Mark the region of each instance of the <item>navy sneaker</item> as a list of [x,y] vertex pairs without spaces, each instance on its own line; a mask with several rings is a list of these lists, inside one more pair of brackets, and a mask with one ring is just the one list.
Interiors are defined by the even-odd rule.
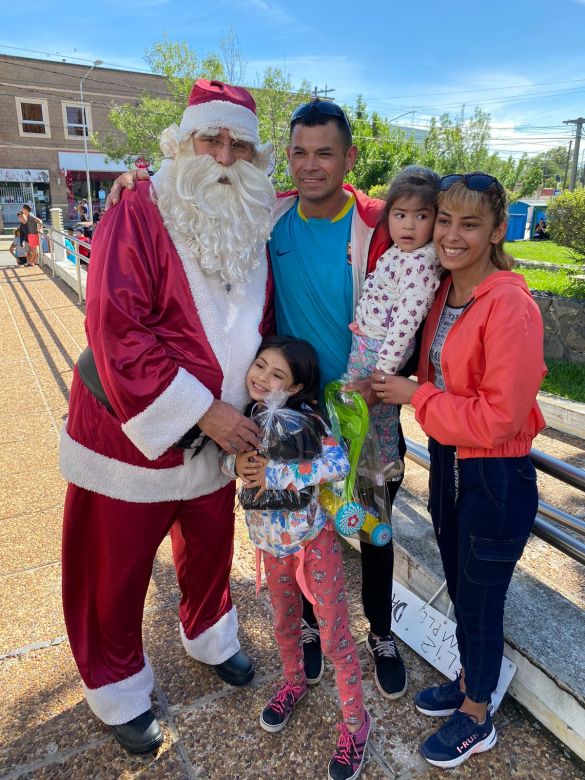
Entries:
[[273,732],[277,732],[284,728],[297,703],[304,697],[307,691],[307,685],[305,681],[302,685],[294,685],[285,681],[276,693],[268,702],[261,714],[260,719],[260,724],[265,731]]
[[460,688],[461,677],[459,673],[454,680],[439,686],[431,687],[423,690],[417,693],[414,698],[414,702],[417,710],[425,715],[439,717],[452,715],[463,703],[466,694]]
[[370,714],[365,710],[364,722],[358,732],[352,734],[347,728],[345,723],[338,724],[339,737],[336,750],[328,766],[328,780],[355,780],[360,774],[366,754],[366,749],[371,726]]
[[392,634],[377,639],[369,632],[366,642],[367,649],[374,658],[375,666],[375,681],[378,688],[384,697],[390,699],[400,698],[407,690],[407,676],[405,668]]
[[315,685],[320,681],[323,675],[324,667],[319,630],[317,626],[312,626],[303,618],[301,621],[301,629],[302,637],[305,675],[308,685]]
[[456,710],[446,723],[434,734],[427,738],[421,746],[420,750],[424,758],[432,765],[443,768],[451,768],[459,766],[473,754],[484,752],[494,747],[497,741],[497,733],[492,723],[489,709],[483,724],[479,724],[474,716]]

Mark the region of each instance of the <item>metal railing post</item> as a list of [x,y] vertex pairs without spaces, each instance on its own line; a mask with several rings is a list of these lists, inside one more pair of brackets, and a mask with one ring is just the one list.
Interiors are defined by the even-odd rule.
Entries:
[[[50,209],[51,221],[52,230],[63,232],[63,220],[62,209],[54,207]],[[60,247],[58,242],[56,242],[54,236],[51,234],[52,241],[51,264],[52,275],[55,276],[55,262],[56,258],[55,255],[62,255],[56,259],[64,259],[65,255],[64,248]]]
[[77,288],[79,303],[83,303],[82,283],[81,278],[81,266],[79,254],[79,241],[76,239],[74,239],[75,257],[75,262],[77,282]]

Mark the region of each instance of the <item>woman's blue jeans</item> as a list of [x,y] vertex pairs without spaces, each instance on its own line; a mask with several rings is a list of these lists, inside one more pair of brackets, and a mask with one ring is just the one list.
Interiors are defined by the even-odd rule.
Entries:
[[489,702],[498,681],[504,645],[503,626],[504,604],[515,565],[521,556],[537,511],[538,499],[535,470],[529,456],[514,458],[472,458],[458,461],[458,478],[456,472],[455,449],[430,439],[429,446],[431,461],[429,485],[429,507],[445,573],[449,595],[453,603],[457,627],[456,633],[462,667],[465,671],[466,695],[475,702]]

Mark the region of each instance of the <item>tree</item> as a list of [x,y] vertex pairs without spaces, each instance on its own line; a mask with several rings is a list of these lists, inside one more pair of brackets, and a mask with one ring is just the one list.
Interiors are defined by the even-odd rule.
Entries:
[[290,116],[296,106],[310,100],[310,86],[307,80],[303,80],[298,90],[294,88],[289,75],[277,68],[267,68],[259,85],[251,90],[257,105],[260,137],[263,142],[269,142],[273,144],[275,165],[271,177],[276,188],[280,190],[286,190],[291,188],[292,184],[288,170],[288,162],[286,154],[286,149],[289,140]]
[[547,207],[547,219],[552,238],[560,244],[572,250],[578,259],[585,259],[585,188],[573,191],[566,191],[551,199]]
[[242,53],[238,37],[231,26],[228,31],[220,40],[220,46],[221,58],[225,74],[225,78],[228,83],[235,85],[244,83],[247,65]]
[[497,177],[506,189],[511,200],[530,195],[542,184],[542,173],[540,164],[524,155],[517,162],[511,157],[504,159],[497,154],[489,151],[491,136],[490,114],[476,107],[472,118],[466,119],[463,107],[460,114],[453,119],[448,113],[441,115],[438,120],[432,117],[428,135],[424,141],[421,162],[443,175],[456,172],[483,171]]
[[354,142],[357,146],[359,151],[355,167],[347,176],[348,181],[361,190],[368,192],[376,186],[386,186],[389,180],[403,167],[414,162],[417,157],[417,146],[412,138],[407,138],[406,134],[375,112],[368,116],[367,107],[362,96],[358,96],[355,106],[345,108],[351,124]]
[[466,119],[463,106],[460,112],[454,119],[448,112],[443,114],[437,119],[432,117],[428,134],[423,144],[422,163],[432,168],[441,174],[479,170],[490,172],[488,168],[494,165],[498,156],[489,152],[489,144],[491,137],[490,115],[477,107],[471,118]]
[[179,124],[193,83],[197,78],[224,79],[224,66],[218,54],[209,54],[203,57],[194,52],[186,43],[171,42],[166,38],[156,43],[146,52],[145,57],[153,72],[164,77],[167,89],[156,96],[144,94],[136,103],[127,103],[114,107],[108,116],[117,131],[92,136],[93,143],[111,159],[129,164],[138,156],[144,156],[157,166],[161,158],[159,139],[163,129],[174,123]]
[[565,184],[565,176],[567,172],[569,163],[569,154],[567,146],[558,146],[537,155],[533,158],[534,163],[539,166],[542,171],[543,181],[543,186],[550,187],[559,188]]
[[164,40],[154,44],[151,48],[146,50],[145,59],[153,73],[163,76],[172,95],[178,103],[184,107],[195,79],[200,78],[225,80],[225,68],[220,56],[212,53],[202,57],[192,50],[187,44],[169,41],[165,35]]
[[[236,34],[231,30],[220,41],[221,55],[211,54],[202,57],[189,48],[187,44],[169,41],[166,37],[148,49],[145,58],[153,72],[164,77],[168,91],[156,96],[144,95],[134,104],[128,103],[111,109],[109,119],[118,131],[92,137],[95,145],[110,158],[131,164],[135,156],[144,156],[157,167],[161,157],[159,142],[161,132],[172,123],[179,124],[193,83],[198,78],[219,79],[238,84],[243,82],[246,67]],[[257,104],[261,142],[272,142],[275,152],[275,167],[272,175],[276,188],[290,188],[291,181],[287,171],[286,146],[288,142],[290,113],[295,106],[310,99],[310,88],[307,80],[303,81],[299,89],[294,89],[289,75],[276,68],[267,68],[257,86],[250,88]]]

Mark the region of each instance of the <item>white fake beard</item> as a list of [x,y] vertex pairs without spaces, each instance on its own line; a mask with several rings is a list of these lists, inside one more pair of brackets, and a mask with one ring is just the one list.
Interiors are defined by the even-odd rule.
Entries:
[[[174,161],[165,163],[155,178],[157,202],[165,223],[181,233],[196,256],[201,267],[206,273],[219,275],[223,282],[230,285],[249,280],[251,271],[259,265],[272,228],[272,210],[275,200],[274,189],[267,176],[252,164],[239,159],[229,166],[219,165],[210,155],[196,155],[189,150],[180,152]],[[230,183],[219,183],[220,178]]]

